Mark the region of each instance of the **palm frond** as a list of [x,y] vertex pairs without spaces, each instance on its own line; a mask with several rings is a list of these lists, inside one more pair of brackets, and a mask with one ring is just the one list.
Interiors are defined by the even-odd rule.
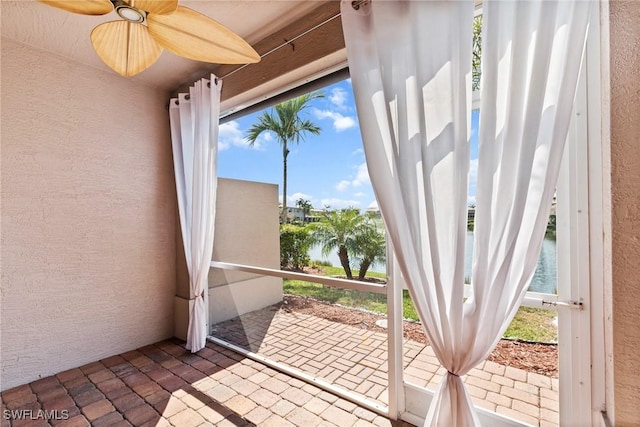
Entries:
[[286,141],[286,135],[280,123],[273,115],[270,111],[265,111],[262,115],[258,117],[258,122],[254,124],[247,130],[246,139],[250,145],[254,145],[260,134],[266,131],[269,131],[275,134],[276,138],[281,142]]

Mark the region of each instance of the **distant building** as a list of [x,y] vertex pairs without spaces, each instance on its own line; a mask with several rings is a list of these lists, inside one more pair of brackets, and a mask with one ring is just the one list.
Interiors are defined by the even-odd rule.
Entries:
[[[324,214],[325,210],[311,209],[309,213],[305,215],[304,211],[302,208],[295,206],[287,206],[287,214],[286,212],[288,222],[303,222],[307,223],[319,221],[323,214]],[[280,209],[282,209],[282,205],[280,205]]]
[[366,210],[367,213],[377,219],[382,219],[380,210],[376,207],[371,207]]
[[474,221],[475,219],[475,212],[476,208],[473,206],[469,207],[468,208],[468,221]]

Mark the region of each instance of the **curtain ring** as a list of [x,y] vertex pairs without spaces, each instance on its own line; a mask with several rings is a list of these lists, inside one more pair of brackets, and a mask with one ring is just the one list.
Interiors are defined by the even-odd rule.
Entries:
[[186,94],[185,96],[185,100],[190,100],[190,94]]
[[359,11],[360,7],[368,5],[370,2],[370,0],[355,0],[351,2],[351,4],[352,8],[357,11],[358,9]]

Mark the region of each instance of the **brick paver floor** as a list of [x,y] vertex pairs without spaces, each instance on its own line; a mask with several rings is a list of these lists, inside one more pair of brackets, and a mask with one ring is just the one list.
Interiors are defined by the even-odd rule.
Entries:
[[202,426],[238,427],[245,426],[286,427],[337,426],[341,427],[380,426],[411,427],[405,422],[393,422],[366,409],[221,347],[208,343],[206,348],[195,354],[186,351],[182,341],[170,340],[79,367],[1,393],[0,426],[174,426],[179,427]]
[[[246,314],[214,326],[213,335],[275,361],[283,363],[382,404],[388,404],[387,351],[387,334],[364,329],[359,325],[348,325],[305,314],[291,312],[277,305]],[[540,375],[486,361],[471,370],[464,378],[467,389],[476,405],[511,417],[535,426],[558,426],[558,379]],[[446,371],[439,363],[430,347],[414,341],[404,341],[403,351],[405,380],[434,391]]]

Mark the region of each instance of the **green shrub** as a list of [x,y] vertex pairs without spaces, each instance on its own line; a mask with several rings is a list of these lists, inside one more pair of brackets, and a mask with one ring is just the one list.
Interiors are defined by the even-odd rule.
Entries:
[[290,268],[300,270],[309,264],[309,260],[308,251],[312,243],[309,233],[306,227],[289,224],[283,224],[280,228],[280,262],[281,268]]
[[332,267],[332,263],[330,261],[322,260],[312,260],[310,264],[310,266],[318,268],[323,267]]

